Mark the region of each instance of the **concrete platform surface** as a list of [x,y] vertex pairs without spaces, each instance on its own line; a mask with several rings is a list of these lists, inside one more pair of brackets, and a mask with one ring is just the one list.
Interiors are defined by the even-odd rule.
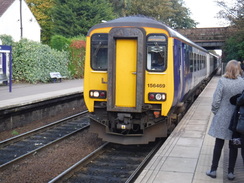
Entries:
[[12,87],[12,92],[9,92],[9,86],[5,86],[1,85],[0,88],[0,109],[7,108],[13,106],[19,106],[34,102],[36,102],[48,99],[54,98],[58,96],[71,95],[69,94],[75,93],[79,93],[83,92],[83,79],[77,79],[73,80],[62,80],[62,82],[52,83],[29,84],[13,84]]

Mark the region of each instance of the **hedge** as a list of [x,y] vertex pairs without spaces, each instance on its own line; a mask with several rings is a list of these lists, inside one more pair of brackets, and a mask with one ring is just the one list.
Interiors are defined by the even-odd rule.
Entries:
[[48,82],[50,79],[50,72],[60,72],[64,76],[70,77],[70,72],[68,71],[69,59],[69,53],[66,51],[59,51],[51,48],[47,45],[42,44],[37,42],[30,41],[23,39],[18,42],[13,44],[13,79],[17,82],[30,82],[28,83]]

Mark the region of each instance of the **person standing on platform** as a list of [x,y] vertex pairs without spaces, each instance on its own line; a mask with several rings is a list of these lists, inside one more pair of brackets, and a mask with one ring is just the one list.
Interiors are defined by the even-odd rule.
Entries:
[[[243,161],[243,166],[244,164],[244,134],[242,133],[237,132],[236,129],[238,122],[238,121],[242,115],[243,118],[244,114],[244,89],[242,93],[243,94],[238,94],[230,98],[230,102],[231,104],[236,106],[230,124],[229,129],[233,132],[232,136],[232,140],[229,143],[229,163],[228,172],[234,174],[234,170],[238,154],[238,148],[241,148],[241,153]],[[233,179],[230,179],[228,176],[229,180],[232,180],[236,177],[234,176],[233,175]]]
[[[225,73],[219,80],[215,91],[213,96],[212,107],[212,111],[214,115],[212,122],[210,126],[208,134],[216,138],[215,140],[215,144],[213,152],[212,164],[210,170],[205,173],[212,178],[216,178],[217,174],[216,172],[217,170],[223,147],[225,140],[231,140],[232,136],[232,132],[229,128],[230,123],[233,113],[235,109],[235,106],[230,104],[230,99],[231,97],[240,93],[244,90],[244,81],[241,75],[241,70],[240,65],[237,60],[232,60],[227,63]],[[229,172],[227,176],[228,178],[233,180],[234,174]]]

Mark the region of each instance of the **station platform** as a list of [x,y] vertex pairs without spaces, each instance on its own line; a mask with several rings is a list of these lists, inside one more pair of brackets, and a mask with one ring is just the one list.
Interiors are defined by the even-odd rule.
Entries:
[[83,79],[76,79],[72,80],[62,80],[62,82],[50,83],[28,84],[17,84],[13,83],[12,86],[12,92],[9,92],[9,86],[5,86],[1,85],[0,88],[0,109],[6,109],[12,107],[16,107],[24,105],[42,101],[54,98],[68,95],[78,93],[82,93],[83,91]]
[[225,143],[217,172],[217,178],[213,179],[206,175],[206,171],[210,169],[215,139],[207,134],[213,115],[211,111],[211,106],[213,94],[216,88],[219,76],[212,77],[212,79],[187,112],[175,129],[141,173],[135,182],[136,183],[223,183],[227,182],[244,183],[244,168],[241,154],[239,149],[235,171],[236,179],[230,182],[227,178],[228,154],[229,153],[227,140]]

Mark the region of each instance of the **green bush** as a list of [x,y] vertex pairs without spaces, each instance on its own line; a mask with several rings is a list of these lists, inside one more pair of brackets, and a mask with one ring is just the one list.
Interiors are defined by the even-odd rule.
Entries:
[[85,49],[85,36],[81,35],[76,37],[70,38],[66,38],[60,35],[54,35],[56,36],[52,36],[50,44],[51,47],[55,49],[60,51],[64,50],[68,52],[69,54],[69,59],[70,61],[68,65],[68,69],[73,79],[74,78],[83,78],[84,73],[84,69]]
[[71,73],[71,75],[75,78],[83,78],[84,74],[84,69],[85,51],[85,45],[86,47],[85,37],[80,37],[78,38],[74,38],[71,40],[70,49],[69,48],[70,54],[69,70]]
[[84,72],[85,48],[85,36],[80,36],[72,38],[66,38],[62,36],[57,35],[52,37],[52,48],[47,45],[44,45],[40,43],[31,41],[24,39],[18,42],[13,42],[12,37],[5,35],[0,35],[0,39],[2,40],[3,44],[12,46],[13,70],[13,78],[15,82],[26,82],[30,83],[47,82],[50,80],[50,72],[60,72],[62,76],[66,76],[69,78],[83,78]]
[[68,72],[69,54],[65,51],[58,51],[40,43],[26,40],[27,39],[22,39],[19,43],[14,43],[13,50],[13,77],[16,82],[22,81],[31,83],[46,82],[50,81],[50,72],[60,72],[64,76],[70,77],[69,70]]
[[0,38],[2,42],[2,45],[5,45],[12,46],[14,42],[12,37],[9,35],[0,35]]
[[59,51],[68,50],[70,43],[70,39],[64,37],[60,35],[55,35],[51,37],[51,39],[50,44],[51,48],[59,50]]

